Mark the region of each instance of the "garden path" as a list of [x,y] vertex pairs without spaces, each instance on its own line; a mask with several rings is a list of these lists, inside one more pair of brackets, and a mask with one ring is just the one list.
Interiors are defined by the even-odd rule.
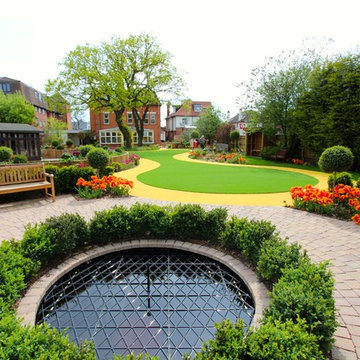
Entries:
[[[244,217],[269,220],[275,224],[282,237],[288,237],[290,242],[298,242],[306,249],[314,261],[331,260],[331,267],[336,279],[335,294],[336,304],[339,311],[338,318],[340,325],[336,333],[336,340],[333,352],[333,359],[360,359],[360,226],[355,224],[283,207],[267,206],[228,206],[229,214]],[[150,202],[159,205],[175,204],[167,201],[153,200],[144,197],[110,198],[78,201],[71,195],[58,196],[55,204],[43,199],[31,200],[0,205],[0,239],[21,238],[24,231],[24,224],[42,221],[51,216],[59,215],[65,212],[78,213],[88,219],[92,217],[95,211],[107,209],[115,205],[122,205],[129,207],[137,202],[144,203]],[[202,205],[208,210],[217,205]]]

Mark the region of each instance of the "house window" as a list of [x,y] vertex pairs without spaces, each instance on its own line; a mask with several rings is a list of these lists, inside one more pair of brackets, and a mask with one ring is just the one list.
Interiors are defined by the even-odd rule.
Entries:
[[149,113],[146,113],[144,121],[144,124],[149,124]]
[[100,145],[109,144],[119,144],[121,147],[123,143],[123,137],[120,131],[114,131],[116,130],[111,131],[105,130],[107,131],[100,131],[99,133],[100,141]]
[[152,130],[144,130],[143,143],[145,144],[149,144],[154,143],[153,132]]
[[201,112],[202,110],[202,105],[200,104],[194,104],[194,111],[197,112]]
[[133,117],[133,114],[130,112],[128,112],[127,115],[127,120],[128,124],[132,124],[133,120],[132,121]]
[[10,84],[8,83],[2,83],[1,86],[2,91],[5,92],[10,92]]
[[156,113],[150,113],[150,122],[151,124],[155,124],[156,122]]
[[[153,144],[154,142],[154,134],[152,130],[144,130],[143,139],[143,144]],[[137,144],[138,142],[138,136],[137,132],[133,132],[133,140],[134,144]]]
[[184,127],[188,125],[188,123],[187,118],[182,118],[182,127]]
[[110,113],[106,112],[104,114],[104,123],[105,125],[109,124],[109,114]]

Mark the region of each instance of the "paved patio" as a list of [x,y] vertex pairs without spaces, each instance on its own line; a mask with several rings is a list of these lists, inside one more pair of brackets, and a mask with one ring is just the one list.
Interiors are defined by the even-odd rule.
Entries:
[[[337,307],[339,311],[338,318],[340,325],[336,333],[333,354],[333,359],[360,359],[360,227],[351,222],[345,222],[299,211],[283,207],[257,206],[226,206],[230,215],[259,219],[271,220],[276,226],[282,237],[288,237],[290,242],[297,242],[303,246],[315,261],[331,260],[331,267],[336,279],[336,288],[335,295]],[[50,216],[60,215],[65,212],[78,213],[88,219],[92,217],[95,211],[106,209],[116,205],[130,206],[137,202],[143,203],[150,202],[159,205],[168,205],[172,202],[135,197],[78,201],[71,195],[58,196],[56,203],[52,203],[42,199],[0,205],[0,239],[21,238],[24,231],[24,224],[38,222]],[[216,205],[203,205],[208,210]]]

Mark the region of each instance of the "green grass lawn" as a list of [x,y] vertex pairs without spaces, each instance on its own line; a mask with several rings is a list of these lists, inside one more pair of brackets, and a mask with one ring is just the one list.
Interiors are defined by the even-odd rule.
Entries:
[[174,155],[188,151],[180,150],[166,150],[164,151],[147,151],[135,152],[142,158],[153,160],[162,164],[159,168],[139,175],[138,180],[148,185],[168,189],[195,192],[238,194],[261,193],[286,192],[293,186],[303,186],[307,184],[315,185],[318,181],[313,177],[284,170],[253,168],[239,165],[235,166],[221,166],[210,164],[197,163],[180,161],[173,158]]

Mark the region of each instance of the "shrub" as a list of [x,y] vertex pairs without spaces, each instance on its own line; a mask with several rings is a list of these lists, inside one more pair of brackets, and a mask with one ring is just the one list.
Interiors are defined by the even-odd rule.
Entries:
[[216,331],[214,340],[210,339],[208,344],[204,343],[202,351],[195,355],[195,360],[205,360],[214,359],[225,360],[229,359],[236,360],[241,360],[246,358],[246,344],[244,338],[244,324],[240,319],[233,325],[230,320],[226,319],[219,324],[215,324]]
[[102,169],[106,167],[108,165],[109,161],[109,155],[107,151],[103,149],[97,148],[89,151],[86,156],[90,166],[96,169]]
[[328,180],[328,187],[330,191],[332,190],[334,185],[337,186],[335,185],[341,184],[353,186],[353,182],[352,179],[351,174],[350,174],[346,172],[338,173],[335,179],[333,174],[331,174],[329,175]]
[[95,148],[94,146],[90,145],[83,145],[79,147],[78,150],[80,150],[81,156],[85,158],[86,157],[88,152]]
[[277,234],[274,233],[276,227],[268,221],[264,221],[241,219],[233,217],[227,225],[222,237],[223,242],[231,247],[234,247],[242,252],[242,254],[256,265],[258,261],[262,245],[264,241],[274,238],[277,238]]
[[16,164],[19,163],[28,163],[28,157],[27,159],[26,155],[22,155],[18,154],[20,155],[16,155],[12,158],[12,162]]
[[19,251],[19,243],[14,243],[3,241],[0,247],[0,298],[4,302],[2,307],[6,307],[8,305],[12,305],[16,299],[20,296],[21,291],[26,288],[26,282],[39,270],[39,265],[36,261],[24,257]]
[[71,253],[77,248],[83,246],[89,239],[89,231],[88,226],[84,219],[79,214],[63,214],[56,217],[51,217],[39,225],[27,226],[21,245],[22,252],[25,256],[39,261],[43,264],[50,262],[53,259]]
[[11,148],[3,146],[0,146],[0,162],[8,162],[13,154],[13,150]]
[[321,155],[318,162],[320,168],[325,172],[340,172],[348,170],[353,164],[354,157],[350,149],[346,147],[342,146],[332,146],[334,147],[327,148]]
[[79,167],[74,165],[70,166],[65,166],[61,168],[51,165],[47,165],[45,168],[46,172],[50,173],[54,175],[54,179],[55,187],[57,193],[76,193],[76,183],[80,177],[88,181],[93,176],[97,174],[94,169],[90,167]]
[[308,325],[308,331],[312,333],[317,337],[319,346],[324,353],[328,353],[331,349],[333,341],[332,337],[337,325],[335,318],[335,303],[332,294],[334,287],[334,281],[331,273],[327,268],[327,263],[322,263],[317,265],[306,262],[302,262],[298,268],[290,268],[284,271],[283,275],[280,279],[274,286],[272,292],[270,293],[271,299],[269,308],[265,310],[265,322],[273,322],[277,320],[284,322],[288,320],[296,322],[298,317],[306,321]]
[[190,138],[194,139],[198,139],[200,138],[200,134],[197,130],[193,130],[190,135]]
[[117,206],[109,210],[105,210],[95,213],[95,215],[90,222],[89,226],[90,232],[90,241],[95,244],[105,244],[113,241],[117,241],[128,238],[132,232],[131,225],[131,220],[129,215],[129,211],[123,206]]
[[172,230],[175,237],[181,239],[202,239],[204,231],[204,225],[206,218],[206,213],[204,209],[199,205],[191,205],[176,205],[173,210],[172,217]]
[[118,172],[122,170],[123,166],[124,165],[120,162],[112,162],[111,165],[112,166],[114,167],[114,172]]
[[318,346],[316,336],[307,332],[307,328],[305,320],[297,319],[297,321],[287,320],[284,322],[277,321],[269,322],[254,330],[250,331],[246,338],[247,352],[248,359],[256,359],[260,360],[267,359],[271,360],[290,359],[307,359],[318,360],[325,359]]
[[132,236],[143,236],[148,237],[163,238],[169,235],[171,226],[171,212],[170,208],[162,207],[154,205],[148,204],[141,204],[137,203],[131,207],[129,211],[130,226],[131,228]]
[[71,139],[67,139],[66,141],[66,145],[67,147],[71,147],[73,145],[73,141]]
[[124,152],[124,151],[121,147],[117,147],[113,150],[116,152],[120,154]]
[[60,359],[83,360],[96,360],[93,343],[87,341],[78,347],[65,336],[64,332],[59,333],[56,329],[52,329],[46,324],[34,327],[22,327],[19,320],[15,318],[14,313],[7,313],[0,319],[0,329],[1,339],[0,350],[1,358],[6,359]]
[[51,143],[52,146],[56,148],[59,144],[59,141],[57,140],[53,140]]
[[299,267],[302,261],[309,261],[308,256],[303,252],[298,244],[294,244],[288,245],[286,241],[278,238],[265,241],[262,246],[260,251],[259,260],[257,264],[257,270],[260,277],[273,283],[277,282],[280,278],[284,270],[290,268],[295,268]]
[[64,148],[65,147],[61,144],[55,147],[57,148],[55,149],[59,150],[63,150]]
[[106,167],[99,170],[99,176],[101,177],[105,176],[109,176],[113,174],[115,171],[115,167],[113,166],[110,165],[106,166]]
[[360,188],[360,178],[356,181],[355,186],[358,188]]
[[264,159],[269,160],[271,160],[273,155],[277,154],[281,148],[281,146],[266,146],[268,147],[264,147],[260,152],[260,156]]
[[78,159],[72,154],[68,153],[64,153],[60,158],[61,160],[66,161],[74,161]]

